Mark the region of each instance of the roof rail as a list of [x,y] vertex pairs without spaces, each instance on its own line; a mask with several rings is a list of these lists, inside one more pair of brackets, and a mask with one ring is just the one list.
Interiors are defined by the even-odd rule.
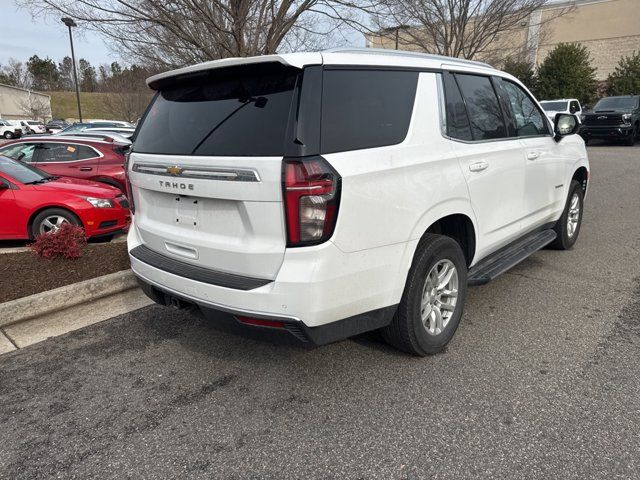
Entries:
[[348,53],[359,54],[382,55],[405,57],[411,57],[435,60],[480,66],[488,68],[495,68],[489,64],[482,62],[451,57],[433,54],[400,50],[372,48],[364,48],[342,47],[326,50],[324,52],[331,53]]

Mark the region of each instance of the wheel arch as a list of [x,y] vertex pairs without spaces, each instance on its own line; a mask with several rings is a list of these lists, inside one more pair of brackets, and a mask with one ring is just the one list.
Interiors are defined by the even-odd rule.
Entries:
[[72,209],[65,205],[50,204],[50,205],[41,206],[32,212],[27,223],[27,233],[30,239],[31,237],[32,239],[31,230],[35,217],[44,211],[48,209],[59,209],[67,211],[70,213],[78,220],[79,224],[83,229],[86,228],[80,216]]
[[476,230],[470,217],[464,214],[456,213],[441,218],[437,220],[425,231],[423,235],[430,233],[443,235],[454,239],[460,246],[466,259],[467,267],[469,267],[473,261],[476,249]]
[[589,177],[589,172],[585,166],[579,166],[574,172],[571,181],[575,180],[579,182],[582,188],[584,194],[586,194]]

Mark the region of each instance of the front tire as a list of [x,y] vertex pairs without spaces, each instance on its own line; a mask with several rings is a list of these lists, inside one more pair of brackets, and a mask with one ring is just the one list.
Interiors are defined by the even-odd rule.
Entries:
[[467,287],[467,267],[464,255],[458,243],[449,237],[427,233],[419,244],[411,267],[409,271],[403,295],[395,315],[390,325],[382,329],[382,334],[386,341],[397,348],[408,353],[420,356],[435,354],[441,352],[453,336],[460,322],[463,311]]
[[12,133],[8,131],[6,131],[3,136],[5,139],[9,140],[14,138],[14,137]]
[[577,180],[572,180],[564,211],[554,227],[557,237],[548,247],[560,250],[566,250],[571,249],[577,240],[580,230],[583,212],[584,193],[581,185]]
[[76,226],[81,225],[80,220],[71,212],[67,210],[59,208],[49,208],[39,213],[32,221],[30,231],[32,239],[41,234],[52,233],[56,233],[62,224],[69,223]]

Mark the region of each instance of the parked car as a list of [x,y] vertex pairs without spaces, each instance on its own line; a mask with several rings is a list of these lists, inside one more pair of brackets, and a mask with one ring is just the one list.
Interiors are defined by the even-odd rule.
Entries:
[[21,125],[15,125],[11,120],[0,119],[0,136],[5,139],[9,139],[20,138],[23,133]]
[[582,107],[578,99],[559,99],[557,100],[546,100],[540,101],[540,104],[545,111],[547,116],[553,125],[555,120],[555,116],[557,113],[574,114],[579,118],[582,113]]
[[121,127],[94,127],[92,126],[82,130],[82,133],[92,133],[111,134],[115,133],[125,138],[130,139],[135,132],[135,128]]
[[591,111],[585,112],[582,116],[583,126],[580,133],[586,142],[594,138],[610,140],[623,140],[627,146],[633,146],[640,137],[640,95],[629,95],[627,96],[620,96],[604,97],[597,102]]
[[87,237],[107,237],[126,230],[130,223],[130,214],[128,208],[128,202],[120,190],[104,184],[71,178],[54,176],[34,167],[0,155],[0,211],[4,212],[0,225],[0,239],[32,239],[39,234],[56,232],[61,225],[67,222],[84,228]]
[[46,133],[46,129],[43,123],[38,121],[30,120],[22,120],[20,122],[23,129],[24,134],[42,134]]
[[358,49],[219,60],[160,74],[147,79],[150,87],[159,92],[140,124],[127,165],[135,224],[127,238],[132,268],[147,294],[159,304],[193,308],[216,321],[225,316],[245,325],[288,334],[306,343],[322,344],[376,328],[394,346],[418,356],[440,352],[453,336],[462,316],[468,285],[484,284],[541,248],[571,249],[579,234],[590,169],[584,142],[576,133],[579,125],[575,115],[558,114],[552,129],[536,99],[516,78],[482,63],[429,55],[385,50]]
[[26,137],[19,140],[14,140],[0,146],[0,154],[5,156],[34,166],[50,174],[90,180],[110,185],[125,191],[126,186],[124,174],[124,156],[131,145],[97,138],[42,136],[32,138]]
[[91,122],[85,122],[83,123],[77,122],[63,129],[58,133],[77,133],[85,130],[91,128],[132,128],[133,126],[127,122],[115,121],[93,121]]
[[69,126],[69,125],[66,121],[59,119],[54,119],[46,124],[45,126],[46,130],[46,133],[54,134],[58,133]]
[[123,145],[131,145],[131,140],[125,137],[118,133],[113,133],[104,131],[96,130],[89,130],[76,133],[61,133],[54,136],[59,137],[70,137],[90,139],[97,139],[102,140],[108,142],[112,142],[119,143]]

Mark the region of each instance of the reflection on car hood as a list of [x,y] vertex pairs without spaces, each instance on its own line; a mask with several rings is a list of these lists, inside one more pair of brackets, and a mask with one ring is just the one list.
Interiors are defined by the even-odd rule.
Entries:
[[66,177],[62,177],[57,179],[40,184],[35,184],[31,186],[36,190],[43,191],[62,192],[101,198],[113,198],[122,193],[117,188],[104,184],[85,180]]

